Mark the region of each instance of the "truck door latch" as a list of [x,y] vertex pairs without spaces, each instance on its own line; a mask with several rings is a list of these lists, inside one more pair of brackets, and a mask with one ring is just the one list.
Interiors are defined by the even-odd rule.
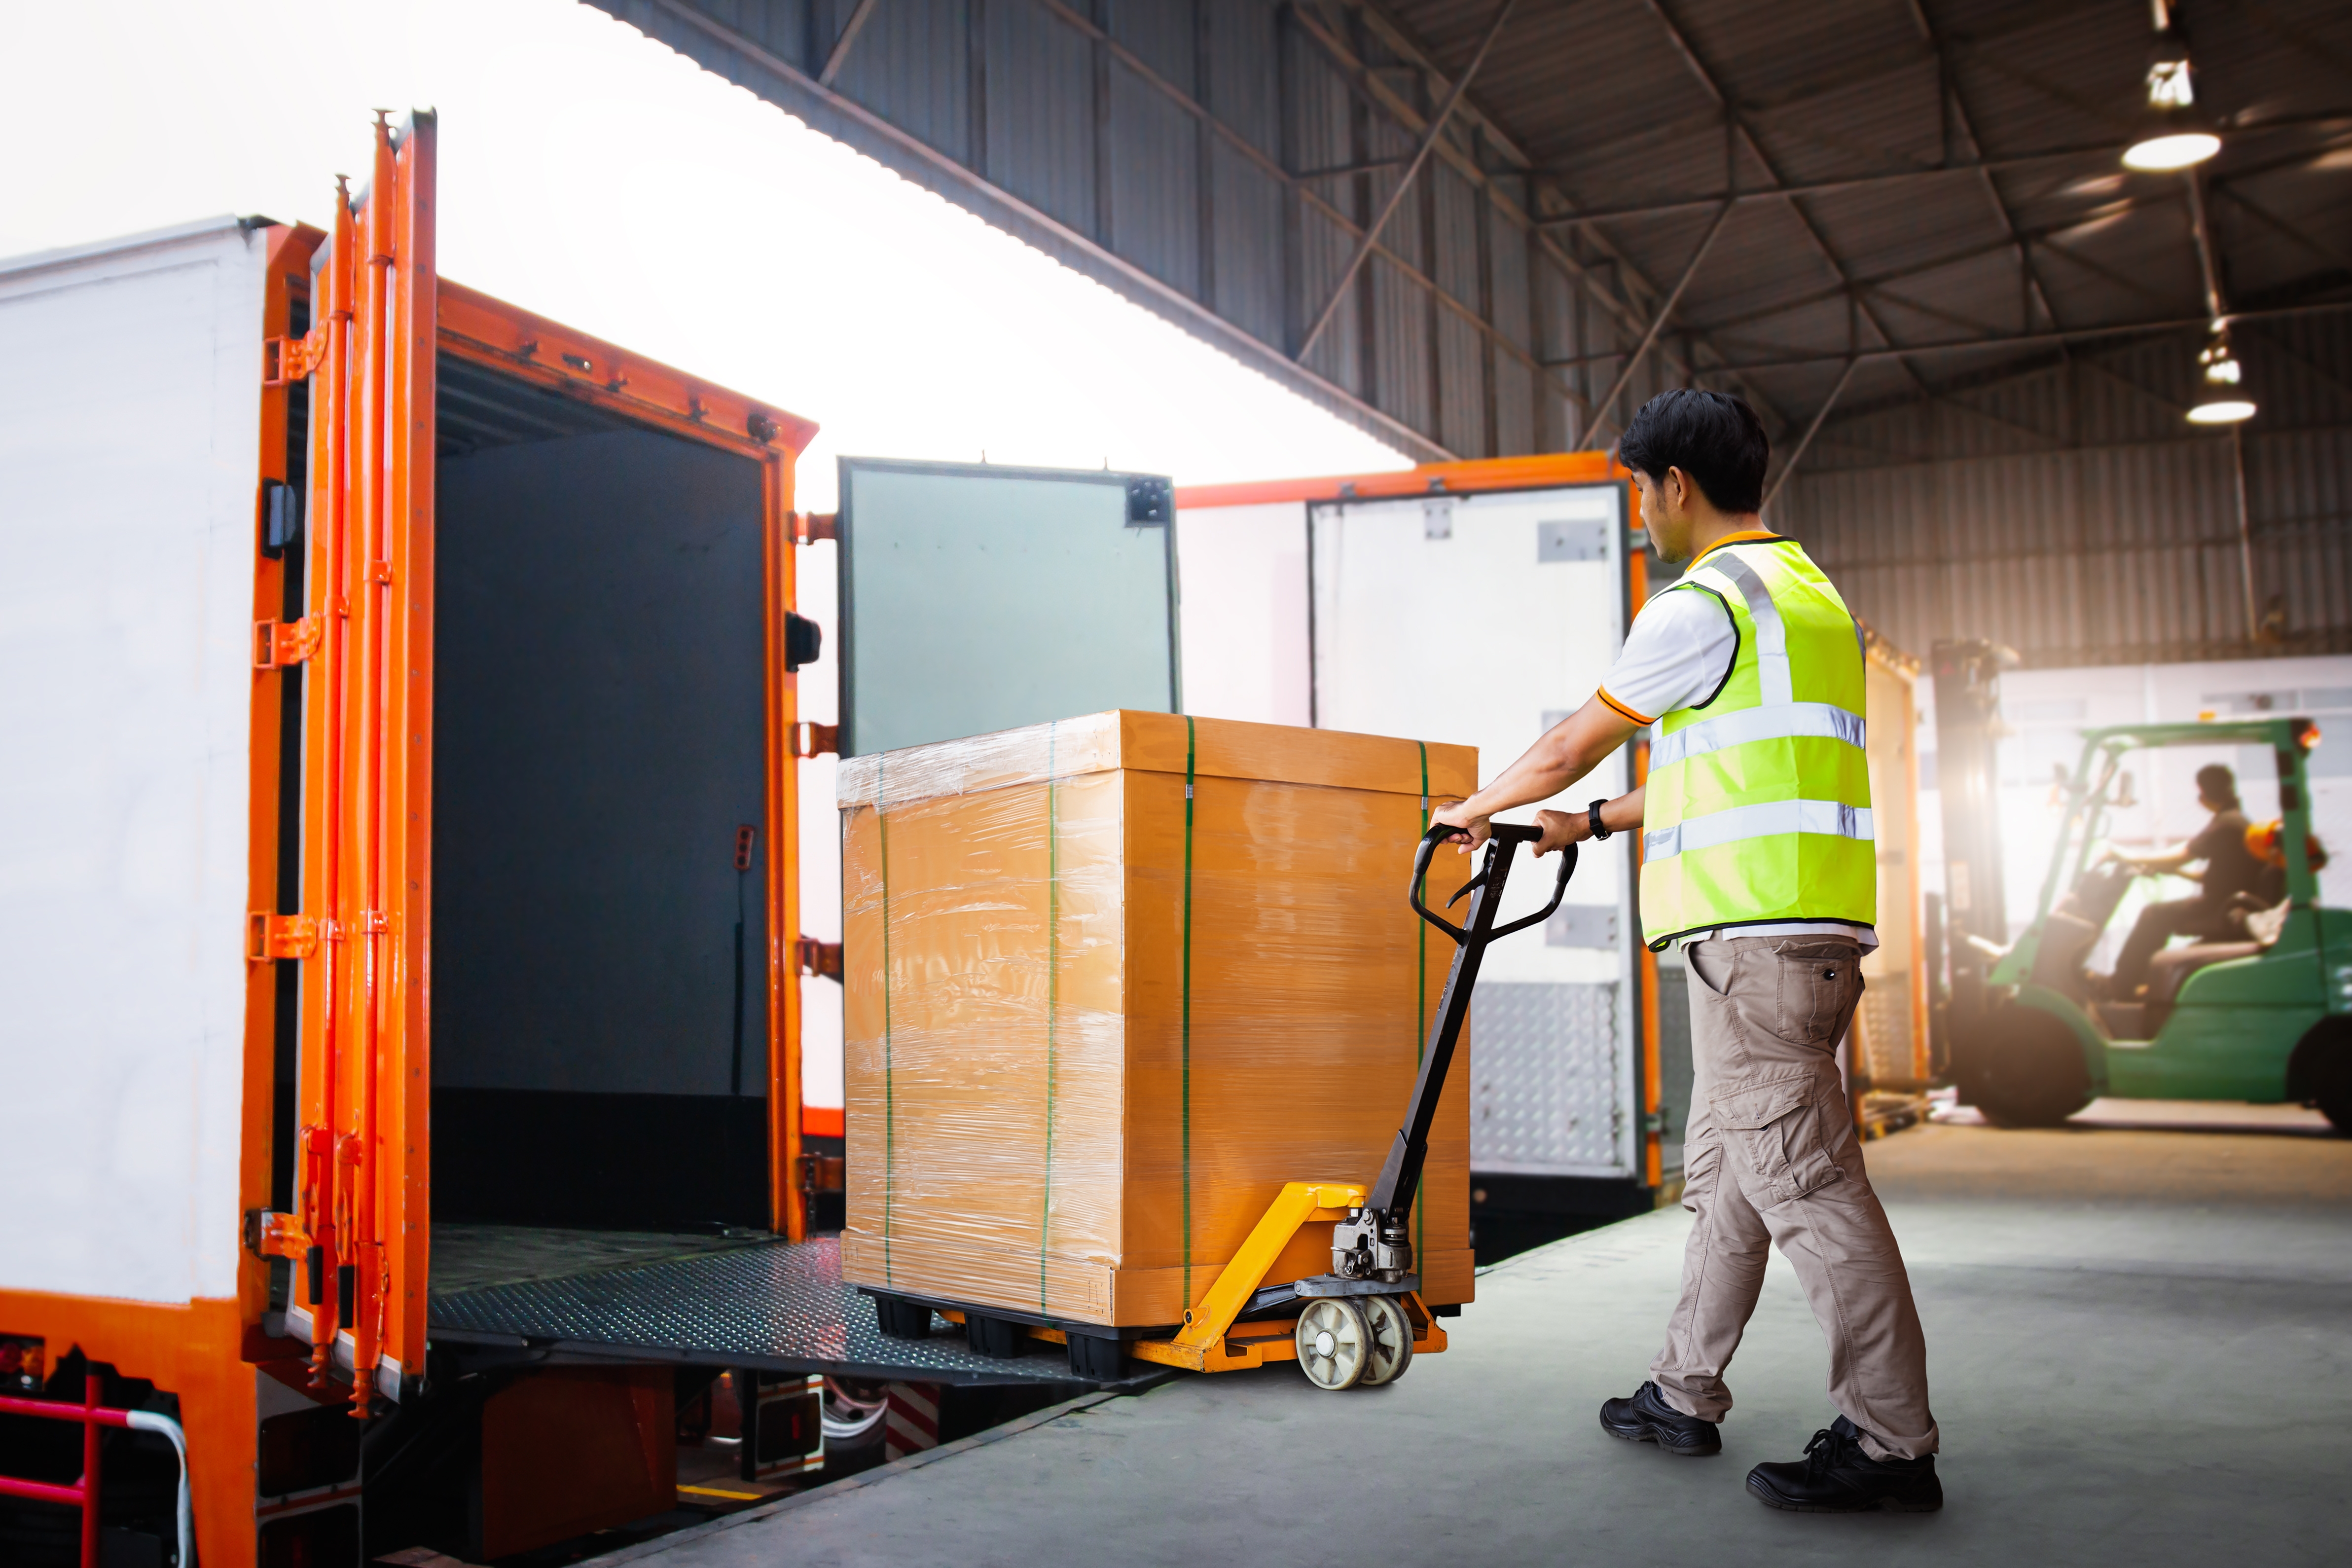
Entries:
[[325,322],[300,338],[275,337],[265,340],[265,387],[279,387],[312,375],[323,356],[326,343]]
[[808,1195],[842,1192],[845,1186],[845,1161],[842,1156],[804,1153],[800,1158],[802,1192]]
[[297,1215],[252,1208],[245,1213],[245,1245],[257,1257],[301,1260],[310,1245],[310,1238]]
[[287,915],[255,910],[248,915],[247,956],[252,963],[309,959],[316,953],[320,938],[319,922],[310,916],[299,914]]
[[789,737],[791,755],[804,758],[824,754],[838,754],[838,726],[800,721],[791,726]]
[[278,669],[306,661],[317,649],[321,637],[317,617],[308,616],[290,622],[266,620],[255,623],[255,667],[260,670]]

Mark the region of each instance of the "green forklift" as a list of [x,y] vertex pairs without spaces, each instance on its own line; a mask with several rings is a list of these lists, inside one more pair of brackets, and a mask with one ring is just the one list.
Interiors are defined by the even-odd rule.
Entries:
[[[1983,1011],[1958,1034],[1952,1068],[1962,1099],[2000,1126],[2055,1127],[2095,1097],[2315,1103],[2341,1133],[2352,1133],[2352,910],[2319,908],[2305,761],[2320,734],[2307,718],[2115,726],[2086,731],[2079,763],[2064,788],[2065,815],[2031,927],[2004,949],[1968,937],[1986,963]],[[2158,955],[2144,1000],[2094,999],[2096,982],[2084,965],[2136,875],[2130,866],[2093,862],[2114,809],[2131,804],[2125,757],[2140,749],[2263,745],[2277,760],[2284,898],[2271,908],[2246,910],[2243,940],[2177,945]]]

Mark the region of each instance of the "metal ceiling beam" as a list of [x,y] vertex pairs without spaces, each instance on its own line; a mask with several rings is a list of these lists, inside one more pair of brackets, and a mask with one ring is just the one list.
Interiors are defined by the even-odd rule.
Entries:
[[2216,184],[2213,188],[2229,198],[2239,208],[2281,235],[2337,268],[2352,271],[2352,254],[2323,242],[2301,226],[2287,222],[2232,186]]
[[2266,6],[2249,0],[2218,0],[2225,8],[2237,12],[2250,21],[2301,51],[2326,63],[2339,75],[2352,79],[2352,59],[2336,52],[2306,29],[2298,27],[2280,18]]
[[2126,143],[2114,142],[2081,145],[2031,153],[1957,163],[1941,166],[1914,167],[1852,176],[1786,184],[1780,187],[1689,196],[1667,201],[1592,210],[1537,220],[1544,228],[1561,228],[1648,218],[1711,208],[1728,199],[1745,203],[1784,200],[1793,196],[1843,194],[1893,184],[1912,184],[1979,172],[1983,175],[2067,159],[2097,156],[2119,158]]
[[1202,338],[1230,349],[1242,361],[1346,410],[1420,460],[1455,460],[1456,455],[1414,427],[1306,368],[1150,272],[992,182],[887,119],[828,87],[756,41],[682,0],[644,0],[652,10],[704,36],[922,169],[942,184],[965,190],[999,213],[1121,280],[1133,293],[1176,320],[1198,326]]
[[[1061,0],[1035,0],[1046,13],[1103,49],[1131,74],[1193,118],[1266,175],[1292,189],[1300,199],[1352,241],[1360,241],[1366,231],[1342,208],[1303,182],[1313,176],[1292,173],[1178,84],[1171,81],[1085,15]],[[1375,241],[1371,252],[1410,282],[1431,292],[1444,310],[1472,325],[1488,341],[1539,375],[1546,374],[1537,357],[1502,335],[1470,305],[1444,289],[1433,276],[1399,253]],[[1559,393],[1581,407],[1585,399],[1563,381],[1552,377]]]
[[[1546,228],[1633,219],[1712,207],[1730,194],[1742,200],[1779,199],[1783,191],[1795,195],[1825,195],[1887,184],[1937,179],[1981,168],[1990,174],[2070,158],[2103,157],[2118,163],[2129,139],[2116,138],[1989,158],[1945,163],[1916,163],[1856,175],[1784,184],[1780,189],[1728,193],[1718,191],[1537,219]],[[2277,132],[2352,124],[2352,112],[2284,116],[2241,124],[2223,124],[2222,133],[2233,142]],[[1710,111],[1669,128],[1674,134],[1689,134],[1722,125],[1720,111]],[[1580,168],[1541,163],[1526,171],[1531,177],[1573,181]],[[1584,150],[1596,163],[1626,142],[1597,144]],[[1655,140],[1662,132],[1646,131],[1634,140]],[[1790,134],[1788,129],[1775,126],[1774,134]]]
[[[1488,172],[1478,167],[1446,138],[1440,138],[1435,152],[1508,221],[1530,233],[1549,259],[1630,331],[1639,332],[1647,323],[1638,309],[1591,274],[1591,268],[1536,231],[1527,214],[1499,190]],[[1289,11],[1300,35],[1318,47],[1362,99],[1408,134],[1417,136],[1426,123],[1414,107],[1374,75],[1363,60],[1310,10],[1301,5]],[[1625,279],[1656,298],[1658,293],[1630,261],[1604,243],[1610,264]],[[1505,132],[1490,132],[1492,146],[1515,162],[1523,156]],[[1413,57],[1413,67],[1443,87],[1447,79],[1425,56]],[[1455,116],[1481,127],[1492,126],[1469,100]],[[1586,397],[1555,376],[1552,383],[1580,409],[1588,405]],[[1541,363],[1512,344],[1509,350],[1533,366]]]
[[1734,210],[1732,205],[1726,203],[1707,230],[1671,293],[1655,311],[1637,348],[1632,353],[1607,394],[1595,403],[1591,418],[1596,425],[1608,417],[1617,399],[1634,374],[1682,298]]
[[845,64],[852,49],[876,7],[878,0],[858,0],[856,8],[843,25],[816,79],[820,85],[830,88]]
[[[2108,276],[2097,264],[2074,251],[2051,243],[2053,238],[2138,209],[2170,204],[2179,195],[2168,181],[2135,194],[2108,200],[2096,208],[2054,223],[2020,231],[2026,242],[2048,245],[2054,252]],[[1908,278],[1922,276],[2009,248],[2008,239],[1983,243],[1857,279],[1858,286],[1868,290]],[[2352,144],[2352,138],[2331,138],[2323,145],[2210,177],[2207,185],[2236,198],[2234,183],[2277,170],[2302,165]],[[1706,330],[1718,335],[1845,296],[1844,288],[1830,288],[1782,300],[1746,315],[1707,323]],[[2145,284],[2129,284],[2137,291],[2145,291]]]
[[[1443,138],[1437,151],[1459,174],[1487,197],[1507,219],[1527,230],[1543,256],[1630,331],[1643,332],[1650,322],[1632,298],[1644,294],[1653,302],[1664,294],[1622,251],[1600,234],[1588,237],[1622,284],[1622,292],[1610,289],[1594,276],[1591,266],[1576,258],[1538,226],[1531,214],[1508,198],[1495,183],[1496,173],[1529,183],[1529,203],[1535,200],[1533,181],[1549,180],[1549,195],[1571,205],[1574,199],[1551,178],[1540,174],[1520,142],[1471,98],[1457,110],[1455,118],[1477,128],[1490,148],[1514,167],[1506,172],[1488,171]],[[1372,75],[1363,61],[1304,5],[1292,9],[1302,33],[1318,46],[1358,91],[1411,135],[1423,123],[1411,104]],[[1337,0],[1363,18],[1367,30],[1441,90],[1448,84],[1445,73],[1424,47],[1372,0]],[[1689,378],[1714,373],[1715,367],[1699,363],[1695,351],[1678,357],[1670,350],[1660,351]],[[1761,411],[1785,426],[1785,416],[1755,387],[1740,388]],[[1702,336],[1697,342],[1719,360],[1727,357]]]
[[[1670,43],[1701,85],[1722,108],[1728,126],[1778,188],[1787,185],[1785,174],[1735,105],[1717,76],[1689,42],[1682,27],[1662,0],[1642,0],[1665,30]],[[1852,271],[1795,196],[1788,196],[1785,205],[1843,284],[1861,315],[1884,343],[1892,346],[1895,341],[1856,285]],[[1905,363],[1906,374],[1926,389],[1916,372]]]
[[[2006,235],[2014,242],[2022,293],[2040,305],[2043,318],[2053,329],[2060,325],[2042,280],[2032,259],[2031,250],[2018,232],[2014,216],[1990,172],[1983,167],[1984,147],[1956,72],[1951,70],[1937,29],[1925,8],[1925,0],[1906,0],[1906,6],[1922,37],[1935,52],[1948,94],[1948,103],[1942,111],[1946,125],[1955,112],[1978,164],[1978,177],[1988,202]],[[2021,328],[2029,330],[2032,324],[2030,311],[2021,310]]]
[[1858,357],[1849,357],[1844,369],[1826,398],[1816,411],[1802,437],[1785,460],[1779,475],[1759,502],[1759,514],[1768,510],[1802,458],[1861,362]]
[[1376,216],[1370,221],[1332,289],[1330,297],[1307,331],[1293,357],[1303,363],[1340,306],[1381,234],[1428,159],[1516,6],[1517,0],[1501,0],[1476,51],[1454,82],[1446,97],[1432,117],[1412,156]]
[[2193,166],[2181,172],[2191,218],[2191,231],[2208,315],[2217,321],[2224,317],[2226,307],[2220,274],[2220,260],[2210,227],[2200,170]]
[[[1759,374],[1900,357],[2057,346],[2105,339],[2158,334],[2210,328],[2210,318],[2199,315],[1994,337],[1948,340],[1843,353],[1799,354],[1735,362],[1719,368],[1747,374]],[[2352,310],[2352,300],[2231,312],[2225,318],[2233,325]]]
[[[1823,97],[1865,82],[1881,82],[1893,72],[1935,60],[1934,51],[1924,42],[1909,42],[1849,61],[1828,72],[1792,82],[1777,92],[1736,100],[1733,106],[1750,121],[1769,121],[1792,110],[1801,110]],[[1576,157],[1584,163],[1613,160],[1621,152],[1668,136],[1699,132],[1720,123],[1719,113],[1704,112],[1661,123],[1602,142],[1588,143],[1576,149]],[[2051,19],[2046,13],[2029,10],[2021,22],[1978,35],[1943,35],[1951,52],[1980,53],[2007,46],[2021,36],[2046,26]],[[1802,135],[1802,127],[1772,125],[1775,134]],[[1938,164],[1922,162],[1914,166],[1924,172],[1936,172]],[[1562,174],[1573,178],[1576,170],[1561,170]]]

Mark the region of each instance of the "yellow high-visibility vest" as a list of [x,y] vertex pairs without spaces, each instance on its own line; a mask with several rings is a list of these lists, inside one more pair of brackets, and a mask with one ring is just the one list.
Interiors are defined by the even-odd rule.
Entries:
[[1875,922],[1875,864],[1865,745],[1864,656],[1860,627],[1828,579],[1793,540],[1773,538],[1721,544],[1705,552],[1670,592],[1711,593],[1732,616],[1738,645],[1722,686],[1701,702],[1660,716],[1652,729],[1640,885],[1644,937],[1654,951],[1691,931],[1796,920]]

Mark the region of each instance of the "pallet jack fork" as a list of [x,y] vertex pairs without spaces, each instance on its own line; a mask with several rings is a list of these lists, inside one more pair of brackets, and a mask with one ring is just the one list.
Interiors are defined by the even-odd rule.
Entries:
[[[1408,1224],[1433,1122],[1486,950],[1492,942],[1544,921],[1559,908],[1577,861],[1575,846],[1565,847],[1550,900],[1542,910],[1501,926],[1495,924],[1517,848],[1540,838],[1535,826],[1495,823],[1480,870],[1446,904],[1472,896],[1465,925],[1457,927],[1424,906],[1421,890],[1433,852],[1457,831],[1442,824],[1430,828],[1418,844],[1408,897],[1414,912],[1454,940],[1456,948],[1404,1120],[1372,1184],[1328,1181],[1288,1183],[1172,1338],[1130,1341],[1127,1352],[1146,1362],[1213,1373],[1295,1358],[1317,1386],[1333,1390],[1388,1384],[1402,1374],[1415,1353],[1444,1351],[1447,1339],[1420,1295]],[[1328,1273],[1266,1287],[1263,1279],[1302,1225],[1333,1224],[1333,1267]]]

